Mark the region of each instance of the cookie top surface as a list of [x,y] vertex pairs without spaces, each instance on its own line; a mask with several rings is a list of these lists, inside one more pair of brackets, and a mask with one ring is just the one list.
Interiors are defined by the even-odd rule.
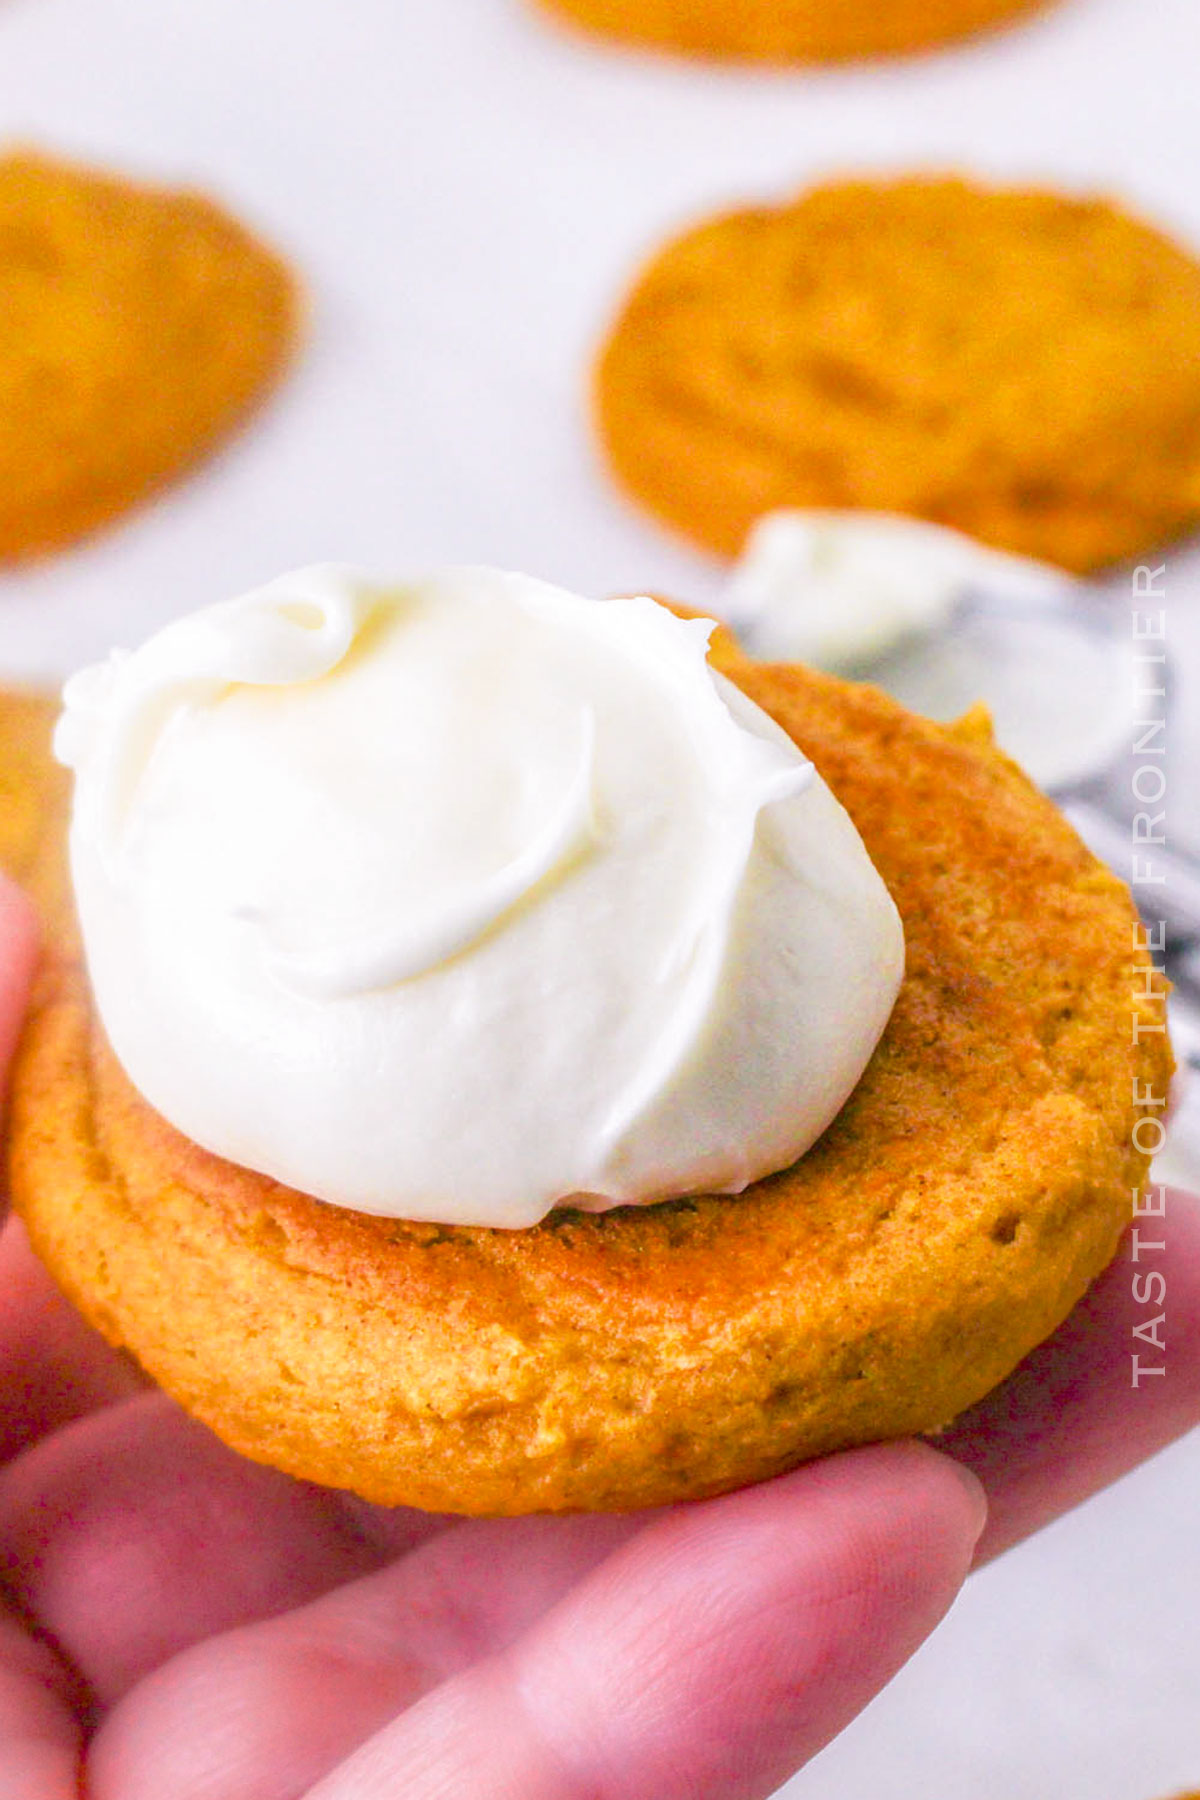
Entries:
[[297,295],[287,267],[220,207],[196,192],[152,188],[24,150],[0,157],[0,545],[0,558],[13,559],[68,543],[111,519],[193,460],[234,423],[277,376],[292,349],[297,327]]
[[[49,841],[34,879],[51,943],[14,1089],[12,1180],[15,1200],[52,1271],[95,1321],[234,1446],[289,1470],[382,1499],[475,1513],[635,1505],[717,1491],[842,1445],[937,1428],[980,1397],[1056,1326],[1113,1253],[1146,1161],[1132,1145],[1134,1075],[1162,1090],[1169,1064],[1159,986],[1134,998],[1142,967],[1128,896],[974,722],[949,732],[911,717],[880,694],[799,669],[748,664],[724,641],[715,658],[810,754],[856,822],[905,919],[909,963],[896,1011],[866,1074],[832,1127],[798,1164],[736,1197],[705,1196],[590,1216],[563,1210],[527,1232],[415,1225],[332,1209],[201,1151],[165,1124],[130,1087],[97,1030],[74,940],[61,846]],[[1149,1027],[1132,1045],[1131,1016]]]
[[705,55],[781,61],[820,61],[913,51],[992,27],[1038,7],[1045,0],[541,0],[547,8],[587,28],[625,41]]
[[1083,571],[1151,547],[1200,519],[1200,267],[1158,232],[1102,200],[972,186],[962,180],[915,177],[892,181],[841,181],[809,191],[788,205],[735,211],[704,223],[668,245],[643,270],[604,348],[595,378],[598,424],[614,470],[631,493],[664,521],[712,550],[734,554],[757,517],[778,507],[856,507],[913,514],[964,530],[990,544]]

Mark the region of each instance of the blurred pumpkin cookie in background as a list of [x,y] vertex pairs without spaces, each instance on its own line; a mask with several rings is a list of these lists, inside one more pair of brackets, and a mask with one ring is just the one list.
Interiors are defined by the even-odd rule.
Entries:
[[191,463],[228,432],[277,379],[296,341],[298,305],[296,286],[287,266],[219,206],[197,192],[154,188],[19,147],[0,158],[0,533],[0,559],[12,560],[63,546],[112,520]]
[[601,353],[594,390],[599,431],[615,472],[631,494],[665,523],[708,549],[734,555],[757,517],[778,507],[859,508],[910,514],[959,529],[989,544],[1081,572],[1150,549],[1200,521],[1200,265],[1159,231],[1106,200],[918,175],[888,180],[846,179],[811,189],[789,203],[728,212],[698,225],[664,247],[641,273]]
[[914,51],[995,27],[1041,8],[1047,0],[540,0],[548,9],[589,29],[632,42],[698,54],[778,61],[827,61]]

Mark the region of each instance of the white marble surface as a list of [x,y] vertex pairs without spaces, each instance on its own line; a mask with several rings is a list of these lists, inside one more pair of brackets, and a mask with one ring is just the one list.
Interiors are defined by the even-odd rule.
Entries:
[[[306,270],[312,302],[308,350],[282,397],[221,457],[154,506],[80,551],[0,579],[0,675],[52,676],[188,608],[314,558],[351,559],[385,572],[462,559],[518,566],[597,593],[650,585],[708,605],[720,572],[631,513],[604,481],[584,426],[581,374],[591,347],[636,261],[663,232],[719,203],[783,193],[829,170],[926,165],[1115,190],[1200,244],[1200,131],[1193,94],[1200,28],[1194,0],[1068,0],[1018,31],[916,62],[807,74],[712,70],[597,50],[551,30],[516,0],[7,0],[0,14],[0,120],[6,133],[157,176],[195,181],[227,197]],[[867,1714],[787,1790],[800,1800],[1149,1800],[1200,1780],[1200,1549],[1196,1537],[1200,1440],[1197,1436],[972,1583],[946,1627]],[[1171,556],[1172,630],[1184,668],[1174,751],[1173,826],[1183,835],[1200,808],[1200,552]]]

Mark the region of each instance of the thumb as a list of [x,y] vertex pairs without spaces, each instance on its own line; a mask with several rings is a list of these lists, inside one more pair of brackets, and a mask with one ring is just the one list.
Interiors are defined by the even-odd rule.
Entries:
[[851,1452],[719,1500],[674,1508],[615,1553],[509,1648],[427,1694],[310,1791],[307,1800],[381,1800],[402,1791],[408,1800],[469,1793],[477,1800],[619,1800],[633,1793],[663,1800],[760,1800],[836,1734],[893,1675],[948,1609],[966,1573],[986,1514],[980,1485],[947,1458],[914,1443]]

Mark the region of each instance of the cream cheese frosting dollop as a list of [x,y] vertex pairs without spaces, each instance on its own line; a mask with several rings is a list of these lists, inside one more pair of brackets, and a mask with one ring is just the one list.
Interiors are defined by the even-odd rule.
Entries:
[[391,586],[346,569],[321,566],[186,617],[68,682],[55,748],[75,772],[71,864],[95,1004],[114,1052],[137,1089],[173,1126],[210,1151],[329,1202],[365,1212],[453,1224],[528,1227],[560,1201],[595,1209],[704,1191],[733,1192],[798,1158],[833,1118],[860,1077],[890,1014],[903,969],[899,915],[848,817],[788,736],[706,662],[712,621],[682,620],[650,598],[592,602],[526,577],[462,568]]

